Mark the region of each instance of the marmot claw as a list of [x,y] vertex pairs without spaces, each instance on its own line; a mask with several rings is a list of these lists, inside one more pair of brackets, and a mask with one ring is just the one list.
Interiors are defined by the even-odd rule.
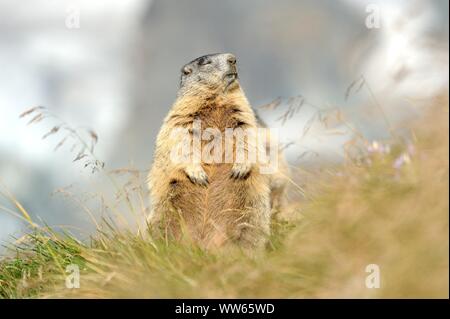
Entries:
[[236,179],[246,179],[249,175],[251,171],[252,167],[252,165],[248,163],[235,163],[232,168],[231,173],[231,178]]
[[206,174],[201,165],[193,165],[186,168],[185,167],[185,172],[188,177],[192,183],[204,186],[207,186],[209,182],[207,174]]

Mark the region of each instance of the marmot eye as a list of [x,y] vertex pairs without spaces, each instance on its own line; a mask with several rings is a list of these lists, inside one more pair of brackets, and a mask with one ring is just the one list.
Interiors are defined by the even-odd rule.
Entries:
[[210,64],[213,62],[210,59],[204,58],[202,60],[201,58],[198,62],[198,65],[202,66],[205,65]]

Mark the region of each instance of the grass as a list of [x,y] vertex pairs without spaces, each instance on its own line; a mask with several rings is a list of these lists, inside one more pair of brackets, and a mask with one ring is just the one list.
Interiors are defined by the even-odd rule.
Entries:
[[[246,298],[319,298],[342,297],[371,298],[449,298],[449,225],[448,98],[439,101],[421,121],[410,126],[414,139],[407,143],[397,139],[383,143],[372,143],[364,156],[347,160],[345,164],[308,174],[307,200],[296,200],[292,194],[290,204],[279,220],[274,221],[273,232],[266,250],[261,254],[249,256],[238,249],[205,251],[188,242],[180,243],[152,240],[143,233],[138,233],[116,226],[111,220],[103,219],[97,233],[88,241],[80,241],[68,233],[56,232],[48,227],[31,226],[30,234],[11,245],[9,255],[0,262],[0,298]],[[66,265],[75,264],[80,267],[80,289],[66,289]],[[365,284],[368,264],[379,265],[381,277],[380,289],[368,289]],[[391,151],[385,151],[388,143]]]

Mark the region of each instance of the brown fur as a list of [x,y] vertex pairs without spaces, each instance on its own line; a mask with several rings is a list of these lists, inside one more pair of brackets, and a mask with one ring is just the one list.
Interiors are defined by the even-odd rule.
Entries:
[[[244,247],[261,247],[265,242],[270,232],[271,203],[279,209],[284,186],[270,176],[261,174],[257,163],[242,164],[232,163],[214,164],[173,163],[170,158],[171,151],[180,141],[169,136],[174,128],[189,128],[191,134],[197,134],[192,129],[194,120],[201,120],[203,128],[218,128],[223,134],[226,128],[256,128],[258,124],[254,113],[237,81],[225,92],[214,87],[194,84],[188,93],[180,94],[165,119],[157,139],[153,165],[149,175],[149,187],[151,192],[152,210],[148,220],[152,234],[175,239],[188,238],[204,247],[219,247],[229,243],[234,243]],[[193,181],[192,176],[205,171],[209,184],[202,185]],[[239,178],[232,178],[233,172],[245,172],[250,172]],[[279,194],[271,197],[270,191],[275,185]],[[208,141],[201,141],[203,146]]]

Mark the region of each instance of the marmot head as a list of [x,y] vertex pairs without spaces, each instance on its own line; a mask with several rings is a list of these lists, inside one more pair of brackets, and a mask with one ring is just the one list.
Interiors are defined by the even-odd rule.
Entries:
[[183,95],[190,94],[197,95],[208,92],[215,94],[230,92],[240,88],[238,81],[238,76],[235,55],[228,53],[220,53],[216,54],[211,54],[202,56],[184,65],[181,70],[181,77],[179,95]]

